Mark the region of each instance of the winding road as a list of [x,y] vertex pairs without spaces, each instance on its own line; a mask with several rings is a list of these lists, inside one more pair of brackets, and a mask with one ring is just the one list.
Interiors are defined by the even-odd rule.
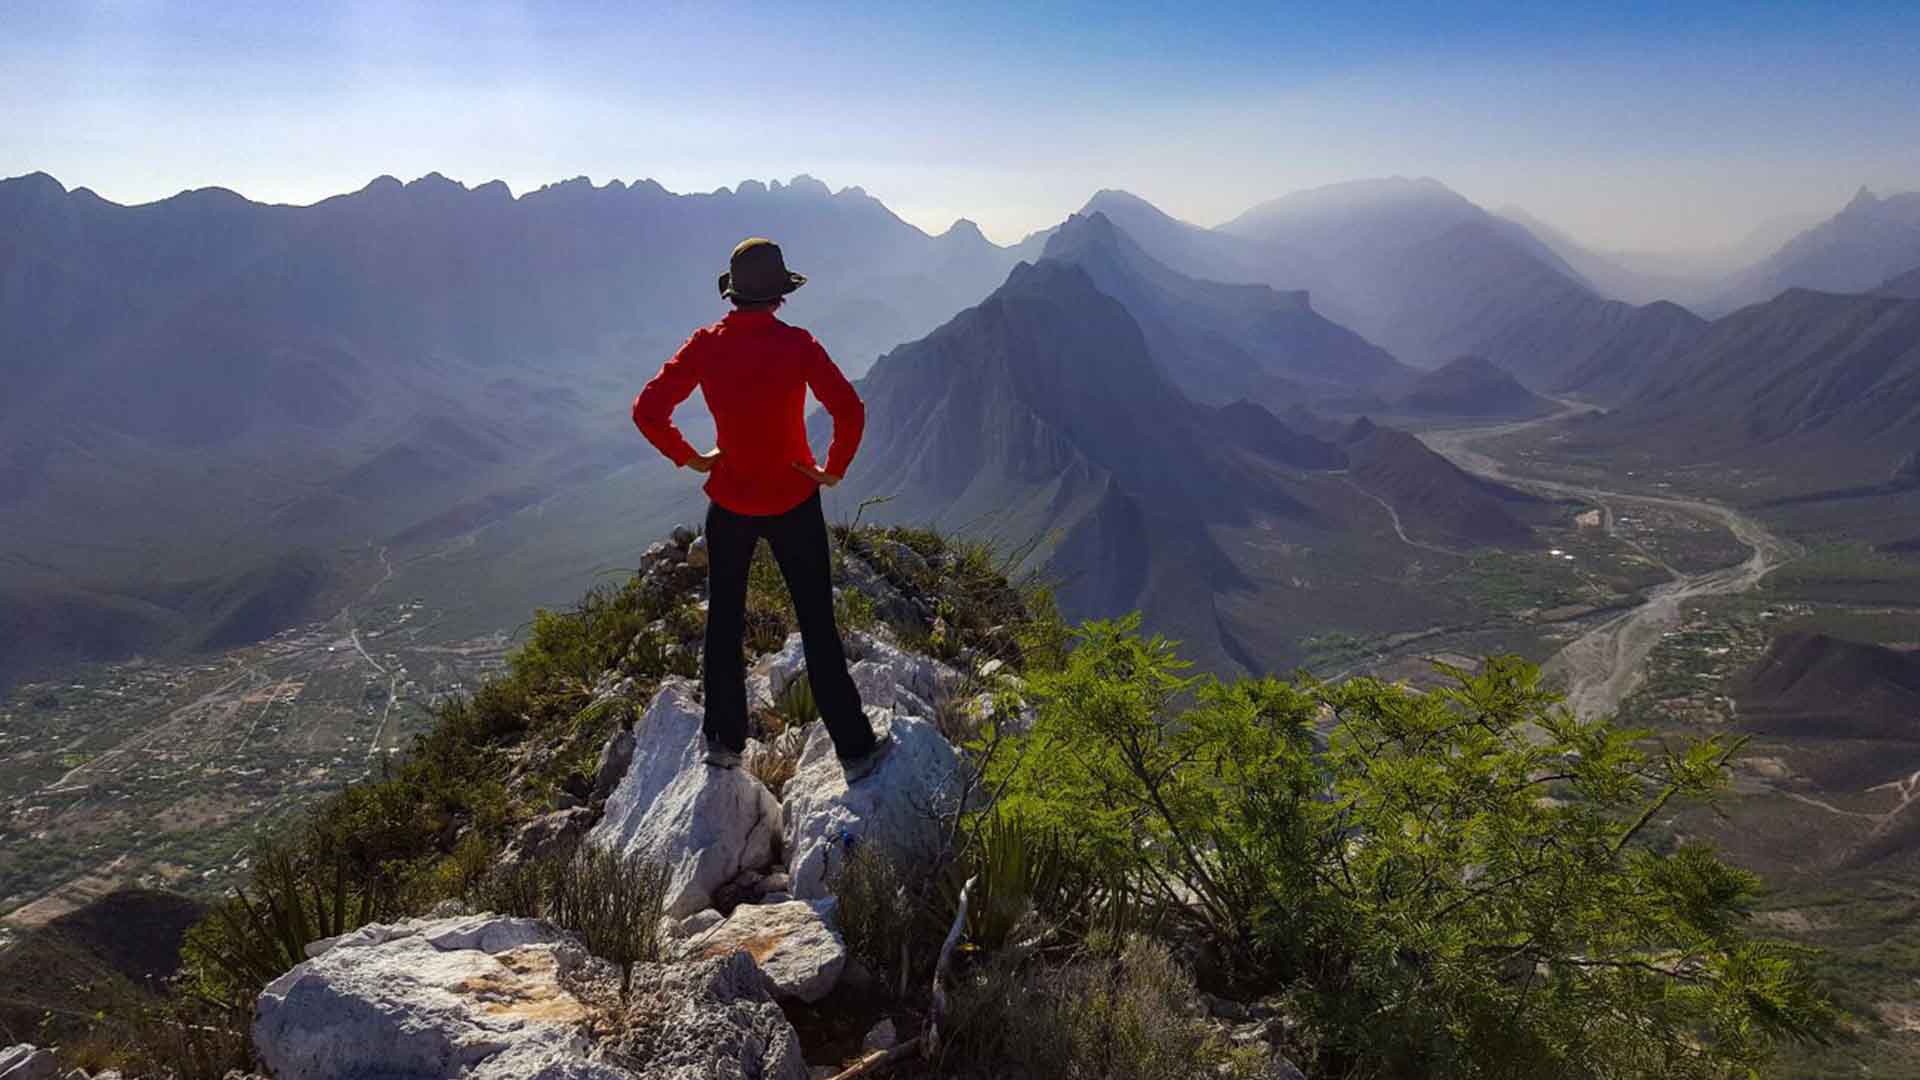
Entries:
[[1737,594],[1753,590],[1768,573],[1792,557],[1798,549],[1752,518],[1719,503],[1684,497],[1638,495],[1509,474],[1499,461],[1475,448],[1481,442],[1560,421],[1588,408],[1565,401],[1566,409],[1542,418],[1496,426],[1430,431],[1420,436],[1426,444],[1464,470],[1487,479],[1550,496],[1579,498],[1602,507],[1609,535],[1613,533],[1615,504],[1659,507],[1714,522],[1729,530],[1752,553],[1744,562],[1700,573],[1684,573],[1667,568],[1673,579],[1649,590],[1645,602],[1590,629],[1549,660],[1545,670],[1565,678],[1567,706],[1584,719],[1613,713],[1643,677],[1647,657],[1663,635],[1678,625],[1684,602],[1702,597]]

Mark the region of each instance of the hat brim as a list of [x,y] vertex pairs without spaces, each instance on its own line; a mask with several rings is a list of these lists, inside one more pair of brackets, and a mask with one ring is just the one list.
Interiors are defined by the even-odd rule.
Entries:
[[778,291],[770,295],[749,295],[732,287],[730,271],[719,274],[718,282],[719,292],[724,298],[738,302],[762,302],[777,299],[793,292],[803,286],[808,279],[803,275],[795,272],[788,272],[788,279]]

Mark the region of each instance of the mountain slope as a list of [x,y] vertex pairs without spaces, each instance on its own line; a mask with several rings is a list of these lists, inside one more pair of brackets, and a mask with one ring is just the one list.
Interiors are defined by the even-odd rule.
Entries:
[[1464,356],[1434,370],[1420,374],[1396,400],[1395,405],[1402,412],[1419,415],[1520,418],[1544,415],[1556,408],[1552,403],[1528,390],[1504,370],[1478,356]]
[[1872,295],[1840,295],[1796,289],[1715,322],[1691,348],[1656,372],[1614,414],[1586,425],[1576,438],[1593,449],[1628,449],[1665,458],[1670,463],[1718,463],[1777,476],[1779,494],[1872,486],[1893,477],[1920,440],[1920,301]]
[[1909,299],[1920,299],[1920,265],[1912,270],[1888,280],[1876,291],[1880,295]]
[[[1381,506],[1403,507],[1409,531],[1464,546],[1483,541],[1412,496],[1401,473],[1387,467],[1366,478],[1343,475],[1353,456],[1247,400],[1216,407],[1191,401],[1165,374],[1141,322],[1079,263],[1048,258],[1018,266],[998,291],[927,337],[891,351],[861,383],[869,421],[860,463],[828,501],[844,513],[875,498],[866,515],[991,535],[1011,547],[1036,544],[1034,562],[1058,585],[1063,607],[1074,616],[1110,616],[1141,608],[1155,630],[1180,639],[1215,670],[1278,668],[1299,659],[1302,639],[1343,620],[1362,630],[1434,615],[1436,599],[1383,583],[1382,571],[1423,554],[1395,536]],[[1149,295],[1135,301],[1161,312],[1178,309],[1169,296]],[[824,440],[826,420],[816,416],[813,436]],[[1421,456],[1445,466],[1415,441]]]
[[1119,300],[1139,324],[1160,367],[1190,398],[1216,404],[1247,397],[1276,408],[1327,394],[1347,395],[1401,384],[1414,374],[1378,347],[1315,312],[1305,292],[1277,292],[1265,285],[1233,285],[1188,277],[1155,259],[1101,211],[1071,217],[1048,238],[1043,257],[1081,265],[1101,291]]
[[1774,254],[1735,277],[1714,309],[1728,311],[1743,305],[1769,300],[1790,288],[1847,293],[1866,292],[1920,264],[1920,191],[1880,198],[1863,186],[1849,203],[1834,216],[1794,236]]

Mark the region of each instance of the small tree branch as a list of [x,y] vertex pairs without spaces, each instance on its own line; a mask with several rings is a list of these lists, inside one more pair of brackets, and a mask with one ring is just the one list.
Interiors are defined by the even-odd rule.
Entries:
[[939,952],[932,983],[932,996],[928,1024],[923,1040],[924,1056],[931,1058],[938,1054],[948,1005],[945,987],[948,979],[952,955],[964,933],[971,893],[977,881],[977,876],[968,878],[961,888],[954,920]]

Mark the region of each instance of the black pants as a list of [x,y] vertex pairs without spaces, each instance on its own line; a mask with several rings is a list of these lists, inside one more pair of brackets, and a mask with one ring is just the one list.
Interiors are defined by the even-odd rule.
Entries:
[[794,509],[778,515],[742,515],[710,503],[705,525],[709,559],[709,603],[704,652],[705,735],[732,750],[745,748],[748,725],[742,645],[749,570],[757,541],[766,538],[788,587],[802,637],[807,673],[817,705],[841,759],[858,758],[873,749],[874,737],[849,671],[834,617],[829,538],[818,492]]

